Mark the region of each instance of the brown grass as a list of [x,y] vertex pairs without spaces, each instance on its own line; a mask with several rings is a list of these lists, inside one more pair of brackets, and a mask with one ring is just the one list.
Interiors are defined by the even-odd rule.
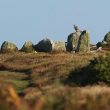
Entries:
[[[5,86],[0,86],[2,88],[0,91],[0,107],[3,108],[2,110],[34,110],[109,110],[110,108],[110,89],[108,86],[104,85],[102,86],[98,85],[82,87],[74,87],[67,85],[65,85],[61,82],[67,78],[71,71],[75,70],[76,68],[80,68],[84,67],[89,64],[91,59],[100,55],[105,55],[105,52],[99,53],[93,52],[95,53],[82,53],[78,54],[68,53],[63,52],[61,53],[53,52],[55,53],[26,53],[18,52],[20,53],[8,54],[0,54],[0,81],[1,85],[7,85]],[[12,87],[18,92],[20,96],[17,95],[12,88]],[[4,103],[2,97],[5,94],[7,94],[5,98],[3,97],[4,99]],[[6,100],[12,100],[11,104]],[[11,84],[10,88],[7,87],[8,84]]]

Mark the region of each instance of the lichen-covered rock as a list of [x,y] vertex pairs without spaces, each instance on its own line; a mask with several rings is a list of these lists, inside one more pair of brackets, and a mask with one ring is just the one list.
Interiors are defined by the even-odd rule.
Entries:
[[57,41],[55,42],[53,42],[52,47],[52,51],[66,51],[65,44],[65,42]]
[[88,32],[87,31],[83,31],[80,36],[79,39],[78,43],[77,52],[86,52],[90,51],[90,36]]
[[51,40],[47,38],[42,40],[40,42],[34,46],[35,50],[39,52],[51,52],[52,50],[52,44],[53,44]]
[[77,31],[79,32],[72,33],[68,36],[67,40],[66,49],[68,51],[76,51],[77,49],[78,44],[80,35],[81,35],[81,31]]
[[110,44],[110,32],[109,32],[105,35],[104,40],[106,42],[108,43],[106,44]]
[[26,41],[21,49],[21,51],[29,53],[34,52],[35,52],[34,46],[32,42],[31,41],[27,41],[27,43]]
[[13,43],[6,41],[4,41],[1,47],[1,52],[3,53],[7,53],[14,52],[18,51],[18,50],[17,46]]

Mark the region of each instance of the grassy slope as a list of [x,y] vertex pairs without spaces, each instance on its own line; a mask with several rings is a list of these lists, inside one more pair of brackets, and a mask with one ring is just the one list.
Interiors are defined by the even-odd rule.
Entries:
[[[3,82],[7,81],[14,82],[10,80],[13,79],[19,83],[24,81],[24,82],[31,80],[31,83],[32,81],[34,85],[39,86],[43,86],[55,83],[56,82],[60,81],[66,78],[70,72],[76,68],[82,67],[87,65],[89,62],[89,60],[94,59],[92,58],[98,55],[96,54],[79,54],[61,53],[55,53],[57,54],[49,53],[44,53],[30,54],[20,53],[17,53],[13,54],[1,54],[0,57],[0,69],[5,71],[4,72],[2,71],[0,73],[1,78],[0,79],[1,81],[6,80]],[[6,70],[9,71],[13,71],[15,72],[12,73],[6,72]],[[16,72],[18,72],[18,74],[13,73]],[[22,72],[20,75],[19,72]],[[23,79],[24,77],[24,80]]]
[[[35,110],[44,110],[44,108],[47,110],[54,110],[52,109],[58,110],[62,110],[60,109],[67,110],[101,110],[110,108],[109,104],[110,98],[110,88],[105,86],[103,87],[99,86],[89,87],[91,86],[85,87],[71,87],[62,83],[62,80],[64,80],[68,77],[69,73],[75,69],[76,68],[80,68],[85,66],[89,64],[90,60],[99,55],[98,53],[75,54],[67,53],[38,53],[34,54],[28,53],[29,54],[23,53],[15,53],[13,54],[1,54],[0,57],[0,70],[1,68],[0,77],[0,83],[3,84],[9,84],[13,85],[16,90],[21,93],[25,93],[24,100],[28,101],[31,105],[35,105]],[[100,54],[104,55],[103,53]],[[106,99],[104,98],[107,97]]]

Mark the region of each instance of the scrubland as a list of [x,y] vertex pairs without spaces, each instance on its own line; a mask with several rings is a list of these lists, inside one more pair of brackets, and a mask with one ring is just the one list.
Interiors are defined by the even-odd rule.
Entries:
[[25,53],[21,52],[5,54],[0,54],[0,110],[109,110],[110,108],[110,89],[109,84],[104,82],[100,82],[89,84],[89,83],[82,85],[78,83],[77,83],[83,76],[83,74],[80,74],[77,79],[73,80],[70,78],[71,74],[77,73],[76,70],[83,70],[82,68],[88,67],[91,61],[92,60],[101,56],[105,57],[107,52],[103,52],[79,53],[58,52],[44,53]]

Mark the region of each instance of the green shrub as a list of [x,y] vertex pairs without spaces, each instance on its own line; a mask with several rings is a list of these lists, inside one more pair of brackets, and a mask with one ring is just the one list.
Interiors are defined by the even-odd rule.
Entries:
[[102,82],[109,83],[110,85],[110,54],[106,54],[108,55],[106,57],[102,57],[102,56],[98,58],[96,58],[92,61],[90,65],[92,65],[93,69],[93,71],[94,69],[96,73],[96,77],[97,77],[99,81],[104,81]]
[[100,82],[104,82],[105,83],[110,84],[110,54],[107,54],[106,57],[102,56],[97,57],[99,58],[94,58],[94,60],[92,60],[91,59],[90,64],[83,68],[78,68],[70,73],[69,76],[66,81],[70,83],[70,84],[74,84],[83,85],[92,84]]

